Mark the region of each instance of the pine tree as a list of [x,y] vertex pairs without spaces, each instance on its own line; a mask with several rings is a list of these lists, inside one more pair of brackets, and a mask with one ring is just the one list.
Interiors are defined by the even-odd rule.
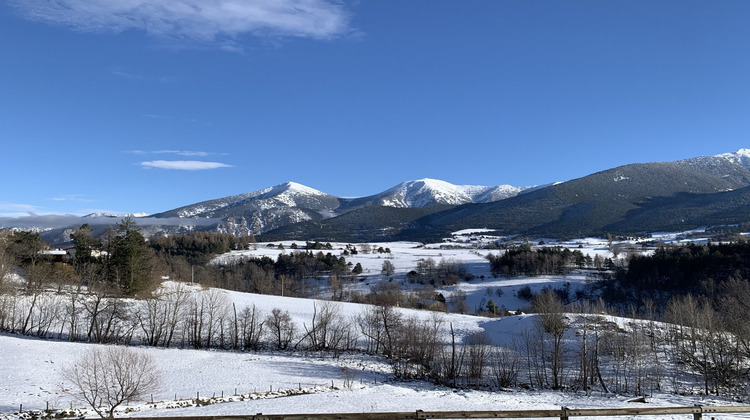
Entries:
[[487,306],[487,311],[493,314],[497,314],[498,308],[494,300],[490,299],[487,303],[486,308]]
[[71,238],[74,244],[75,250],[75,254],[71,262],[77,273],[80,275],[91,265],[97,263],[97,259],[92,253],[101,247],[101,241],[95,238],[94,238],[92,230],[88,224],[83,224],[81,227],[71,234]]
[[363,267],[362,269],[361,263],[357,263],[353,269],[352,272],[355,274],[361,274],[363,271]]
[[113,238],[112,253],[109,261],[111,280],[115,282],[125,294],[134,295],[146,290],[152,284],[150,250],[144,237],[139,231],[135,222],[131,217],[122,220],[117,226],[118,235]]

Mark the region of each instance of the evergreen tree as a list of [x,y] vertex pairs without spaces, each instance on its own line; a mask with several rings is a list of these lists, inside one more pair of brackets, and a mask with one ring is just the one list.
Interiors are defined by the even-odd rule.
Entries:
[[361,274],[363,271],[363,267],[360,265],[362,264],[358,262],[355,266],[352,271],[355,274]]
[[101,247],[101,241],[93,236],[93,232],[88,224],[83,224],[81,227],[71,234],[71,238],[74,244],[75,250],[75,254],[71,262],[77,273],[80,275],[85,272],[87,272],[89,267],[98,263],[98,259],[93,254],[93,252],[99,250]]
[[39,260],[41,251],[46,250],[48,246],[37,232],[23,231],[17,231],[12,233],[7,243],[6,252],[18,263],[25,266],[34,265]]
[[497,314],[498,310],[498,308],[494,300],[490,299],[487,303],[486,308],[487,306],[487,311],[493,314]]
[[111,281],[115,282],[123,292],[129,295],[134,295],[146,290],[152,284],[150,250],[144,237],[139,231],[135,222],[132,218],[128,217],[120,222],[117,226],[118,235],[113,238],[112,249],[112,254],[109,260]]

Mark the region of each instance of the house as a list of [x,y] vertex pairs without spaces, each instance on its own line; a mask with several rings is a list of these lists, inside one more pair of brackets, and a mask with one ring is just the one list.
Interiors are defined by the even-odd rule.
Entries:
[[54,262],[62,262],[64,263],[70,261],[70,254],[66,250],[60,249],[53,249],[51,250],[45,250],[39,251],[38,255],[43,259],[47,261]]

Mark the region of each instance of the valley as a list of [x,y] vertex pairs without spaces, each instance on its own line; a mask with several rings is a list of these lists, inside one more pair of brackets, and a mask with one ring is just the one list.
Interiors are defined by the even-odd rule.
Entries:
[[[120,307],[129,312],[117,316],[123,338],[139,352],[152,356],[162,381],[159,388],[142,401],[135,401],[117,410],[117,416],[227,415],[253,413],[295,413],[426,410],[540,409],[566,406],[580,408],[626,407],[634,396],[645,395],[648,406],[707,404],[734,404],[746,397],[742,387],[712,395],[703,393],[700,372],[674,364],[682,342],[675,327],[634,313],[630,316],[603,314],[604,307],[585,306],[581,296],[595,297],[597,277],[579,269],[565,275],[520,276],[493,276],[486,254],[505,252],[486,248],[500,239],[480,228],[455,233],[450,241],[428,244],[412,242],[334,243],[318,252],[332,252],[363,271],[335,288],[329,277],[310,277],[305,282],[306,298],[262,295],[210,288],[185,279],[166,280],[150,299],[123,299]],[[71,343],[63,303],[68,298],[67,292],[42,294],[36,310],[61,305],[56,317],[34,312],[33,319],[50,322],[43,337],[35,336],[42,324],[31,327],[28,334],[0,334],[0,377],[6,378],[0,388],[0,419],[27,419],[16,410],[21,404],[28,413],[48,407],[88,417],[93,414],[70,389],[61,372],[89,350],[104,345],[87,343],[84,336]],[[364,319],[385,307],[352,301],[393,282],[404,295],[434,302],[436,294],[445,297],[443,310],[391,308],[386,311],[399,326],[399,339],[423,337],[408,328],[434,328],[437,347],[430,371],[442,376],[453,351],[462,359],[459,375],[430,379],[423,366],[397,363],[416,342],[386,357],[377,348],[379,339],[365,334]],[[535,239],[533,248],[557,247],[579,251],[586,256],[623,261],[628,252],[651,254],[655,241],[662,245],[707,242],[704,231],[656,235],[641,240],[615,241],[591,237],[558,242],[550,239]],[[559,318],[565,321],[560,369],[562,389],[553,390],[549,370],[530,366],[552,355],[533,355],[551,342],[539,325],[541,315],[520,292],[525,287],[535,296],[547,290],[566,290],[569,300]],[[244,308],[252,308],[252,319],[268,323],[277,309],[289,316],[291,338],[285,351],[277,347],[273,338],[263,333],[257,348],[232,345],[233,340],[249,343],[245,324],[241,337],[232,334],[238,315],[249,316]],[[170,296],[182,296],[185,303],[172,345],[144,344],[157,319],[145,318],[153,304],[169,308]],[[259,258],[278,259],[280,255],[304,251],[306,242],[253,243],[249,248],[214,256],[209,265],[230,266],[238,261]],[[415,283],[408,274],[426,260],[463,265],[466,277],[451,285]],[[582,388],[580,350],[587,343],[608,348],[598,361],[607,389],[594,382]],[[325,314],[330,314],[336,325],[352,334],[345,340],[316,350],[310,335]],[[1,295],[6,327],[11,303],[21,315],[30,309],[27,296]],[[187,328],[197,320],[215,331],[191,338]],[[473,363],[483,364],[478,377],[469,373]],[[390,276],[382,273],[384,260],[394,265]],[[14,285],[24,288],[23,277],[12,277]],[[203,307],[207,312],[198,319],[192,310]],[[600,329],[601,338],[584,331]],[[192,344],[194,338],[201,340],[201,349]],[[94,296],[83,294],[81,304]],[[497,308],[488,312],[489,301]],[[87,322],[83,312],[78,322]],[[459,342],[452,351],[450,342]]]

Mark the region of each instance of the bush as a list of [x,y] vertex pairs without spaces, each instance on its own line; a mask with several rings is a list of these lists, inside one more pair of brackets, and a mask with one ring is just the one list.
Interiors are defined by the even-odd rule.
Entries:
[[516,295],[519,298],[527,301],[531,301],[533,299],[534,295],[529,285],[528,285],[521,287],[518,291]]

